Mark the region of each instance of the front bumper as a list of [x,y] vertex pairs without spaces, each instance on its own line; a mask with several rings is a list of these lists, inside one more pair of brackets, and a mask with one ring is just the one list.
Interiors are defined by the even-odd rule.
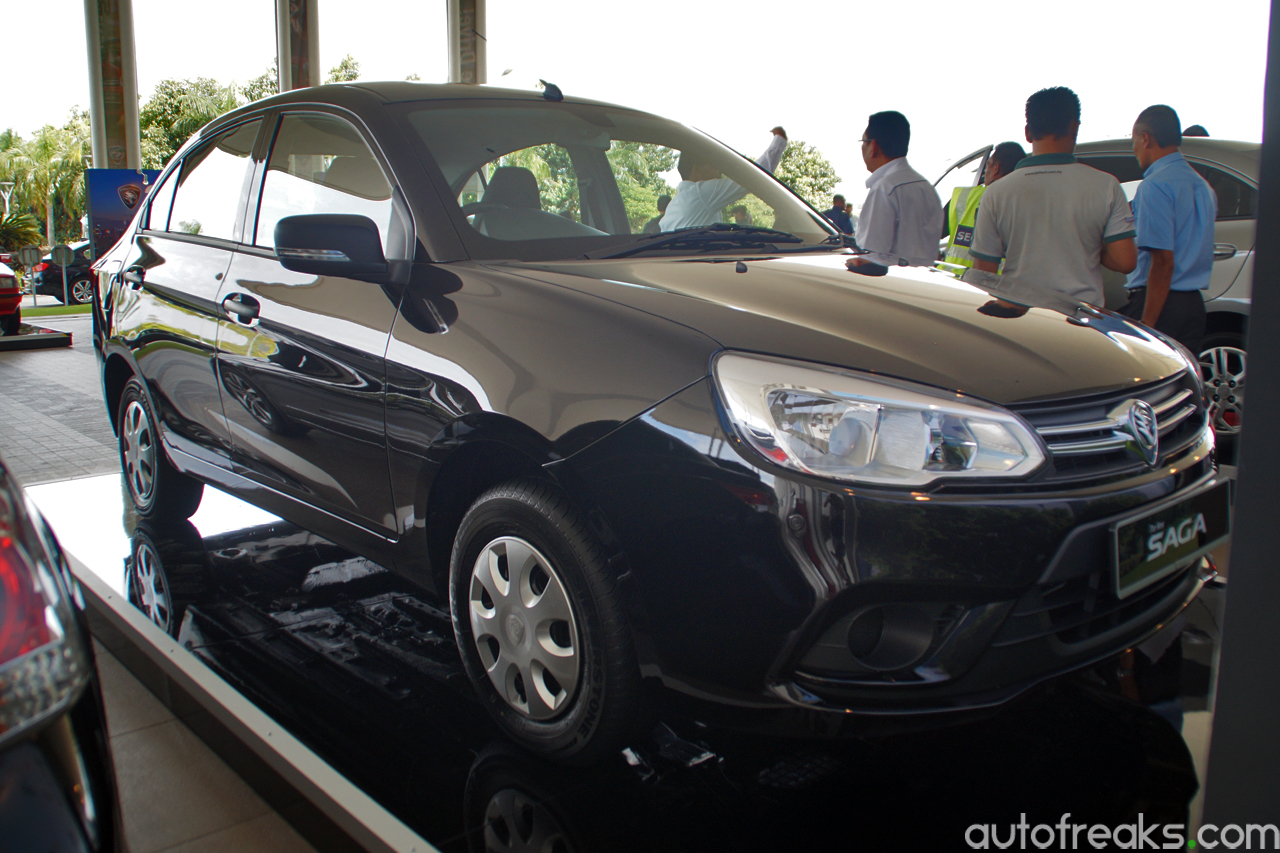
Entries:
[[[621,585],[628,595],[643,673],[689,695],[746,708],[789,707],[880,715],[950,712],[996,705],[1049,678],[1107,658],[1157,630],[1194,598],[1212,572],[1198,560],[1122,601],[1110,593],[1107,527],[1112,520],[1216,482],[1210,435],[1162,467],[1115,482],[1020,492],[863,490],[763,468],[724,427],[712,383],[696,384],[563,462],[578,482],[591,484],[587,500],[599,509],[627,558]],[[850,621],[871,608],[903,605],[920,610],[932,635],[906,667],[864,667],[848,652]]]

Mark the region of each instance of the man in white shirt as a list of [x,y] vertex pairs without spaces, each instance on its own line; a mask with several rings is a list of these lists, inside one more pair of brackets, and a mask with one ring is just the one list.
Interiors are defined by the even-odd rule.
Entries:
[[1014,171],[986,190],[979,208],[970,251],[975,268],[964,275],[966,281],[996,271],[1004,258],[1002,289],[1014,294],[1021,287],[1043,287],[1096,306],[1104,303],[1102,267],[1126,274],[1136,267],[1135,220],[1120,184],[1111,175],[1077,162],[1073,153],[1079,126],[1080,108],[1078,96],[1066,87],[1054,87],[1034,93],[1026,102],[1026,140],[1032,144],[1032,155],[1020,161]]
[[852,271],[867,273],[883,273],[882,267],[909,265],[932,266],[937,260],[943,219],[940,199],[932,184],[906,162],[911,128],[905,116],[895,110],[872,114],[861,141],[864,162],[871,175],[866,184],[869,191],[858,219],[855,241],[868,254],[848,260],[847,264]]
[[[668,232],[683,228],[707,226],[722,221],[722,208],[746,195],[747,191],[734,181],[722,175],[717,166],[700,160],[694,152],[683,152],[677,164],[682,179],[661,221],[661,231]],[[755,162],[772,175],[783,157],[787,144],[787,134],[781,126],[772,129],[773,137],[767,149]]]

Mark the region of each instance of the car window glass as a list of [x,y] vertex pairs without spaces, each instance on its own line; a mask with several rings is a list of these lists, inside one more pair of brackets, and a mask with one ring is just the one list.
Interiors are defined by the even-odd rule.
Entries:
[[166,230],[174,193],[174,189],[177,185],[177,175],[181,169],[174,169],[154,192],[148,213],[148,220],[146,227],[152,230],[162,231]]
[[239,240],[235,227],[252,148],[261,122],[256,120],[236,127],[186,155],[177,183],[167,229],[174,232],[233,240]]
[[1191,162],[1192,167],[1203,176],[1213,189],[1217,197],[1218,208],[1217,219],[1232,219],[1255,218],[1257,207],[1257,190],[1240,179],[1224,171],[1200,162]]
[[340,118],[324,115],[307,114],[283,116],[268,163],[261,196],[254,242],[258,246],[273,247],[275,224],[284,216],[313,214],[350,214],[366,216],[378,227],[385,252],[393,213],[390,185],[372,152],[355,127]]
[[[633,235],[735,222],[785,230],[809,245],[830,240],[830,226],[754,163],[697,132],[657,117],[596,105],[485,101],[406,106],[407,125],[425,145],[469,227],[462,235],[474,257],[568,258],[608,246],[625,247]],[[658,215],[660,197],[669,195],[678,217]],[[682,179],[681,164],[696,177]]]

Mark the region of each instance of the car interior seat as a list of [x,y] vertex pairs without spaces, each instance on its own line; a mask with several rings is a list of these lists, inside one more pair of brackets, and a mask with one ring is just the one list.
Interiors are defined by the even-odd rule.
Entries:
[[490,178],[487,189],[482,199],[483,204],[496,204],[511,208],[524,208],[538,210],[542,209],[541,199],[536,178],[529,169],[522,167],[498,167]]

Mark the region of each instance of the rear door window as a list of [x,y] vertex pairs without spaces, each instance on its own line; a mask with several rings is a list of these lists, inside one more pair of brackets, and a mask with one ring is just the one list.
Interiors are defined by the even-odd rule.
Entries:
[[168,218],[167,231],[237,241],[240,237],[243,191],[249,174],[250,156],[262,120],[254,120],[227,131],[184,156],[174,195],[171,212]]
[[254,240],[257,246],[273,248],[275,224],[284,216],[314,214],[350,214],[366,216],[377,225],[386,252],[393,210],[391,185],[369,146],[355,127],[339,117],[321,114],[286,114],[281,120],[268,163],[261,195]]

